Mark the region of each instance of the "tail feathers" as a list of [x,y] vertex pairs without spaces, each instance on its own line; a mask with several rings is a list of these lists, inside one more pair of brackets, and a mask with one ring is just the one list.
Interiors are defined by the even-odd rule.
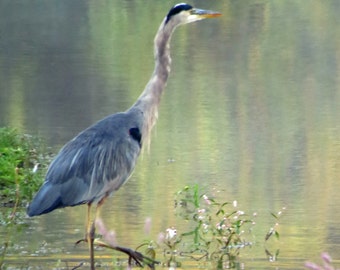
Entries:
[[30,216],[35,216],[45,214],[50,212],[56,209],[70,206],[74,206],[87,203],[93,201],[95,197],[88,195],[88,186],[81,178],[75,178],[69,181],[62,183],[51,183],[50,181],[46,181],[35,196],[30,204],[27,209],[27,214]]
[[45,182],[36,195],[30,204],[27,209],[27,214],[30,216],[35,216],[43,214],[48,213],[58,208],[61,208],[67,206],[63,204],[61,197],[60,190],[57,186],[53,185],[48,182]]

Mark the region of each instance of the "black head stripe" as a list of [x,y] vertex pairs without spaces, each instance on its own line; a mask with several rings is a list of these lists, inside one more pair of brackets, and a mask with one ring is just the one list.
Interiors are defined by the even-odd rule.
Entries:
[[164,23],[167,23],[171,18],[173,16],[179,13],[184,10],[189,10],[193,8],[191,5],[185,3],[181,3],[179,4],[178,4],[171,8],[171,9],[168,14],[166,18],[166,22]]

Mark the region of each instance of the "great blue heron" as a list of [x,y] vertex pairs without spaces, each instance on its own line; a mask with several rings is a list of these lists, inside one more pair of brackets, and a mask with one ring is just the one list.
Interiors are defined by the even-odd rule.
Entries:
[[[27,212],[29,216],[34,216],[44,214],[59,208],[84,204],[88,205],[85,240],[90,244],[91,268],[94,269],[93,240],[94,242],[95,221],[99,216],[100,209],[107,197],[117,190],[127,181],[135,166],[143,145],[150,143],[150,132],[156,121],[158,113],[158,106],[170,72],[170,55],[169,44],[171,36],[177,26],[208,18],[220,16],[221,14],[213,11],[197,9],[185,3],[181,3],[172,7],[162,22],[154,40],[154,46],[155,68],[150,80],[142,93],[135,103],[127,111],[114,114],[103,119],[81,132],[63,147],[49,166],[44,183],[28,207]],[[93,203],[97,204],[95,217],[92,223],[90,213],[91,207]]]

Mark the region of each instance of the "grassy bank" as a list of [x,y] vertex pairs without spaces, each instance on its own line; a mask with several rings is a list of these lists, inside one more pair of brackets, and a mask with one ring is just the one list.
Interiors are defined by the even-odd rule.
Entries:
[[30,200],[41,184],[43,180],[43,177],[50,159],[46,146],[40,138],[26,134],[21,134],[12,128],[4,127],[0,129],[0,201],[3,206],[13,206],[16,202],[20,204],[25,203]]

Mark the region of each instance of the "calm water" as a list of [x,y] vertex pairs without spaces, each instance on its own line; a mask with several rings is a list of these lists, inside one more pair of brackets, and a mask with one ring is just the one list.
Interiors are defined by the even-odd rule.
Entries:
[[[221,11],[224,17],[181,27],[175,34],[172,41],[173,70],[160,109],[160,115],[152,140],[150,153],[145,152],[129,182],[104,206],[103,217],[107,227],[115,230],[119,244],[135,247],[145,239],[157,239],[158,233],[173,225],[181,232],[188,230],[188,225],[175,217],[173,209],[175,193],[186,185],[197,183],[223,201],[238,201],[238,208],[248,213],[257,212],[257,223],[253,231],[254,246],[241,251],[240,260],[246,269],[302,269],[306,259],[318,261],[321,251],[327,251],[336,259],[340,259],[340,30],[340,1],[278,1],[239,1],[195,1],[195,6]],[[1,0],[0,8],[0,126],[8,125],[28,133],[40,135],[56,150],[83,129],[105,116],[128,108],[140,94],[153,69],[152,40],[164,15],[174,2],[151,1],[147,3],[140,1],[11,1]],[[87,245],[74,248],[74,242],[83,237],[85,206],[56,211],[27,221],[29,225],[12,236],[12,242],[6,264],[9,269],[40,269],[63,268],[88,260]],[[280,239],[271,241],[267,248],[271,251],[280,250],[278,260],[270,263],[265,253],[263,238],[274,221],[270,213],[279,211],[286,208],[279,222]],[[112,257],[109,251],[97,251],[97,259],[111,263]],[[145,217],[151,217],[153,225],[149,236],[143,230]],[[189,261],[183,264],[183,269],[196,269],[199,264]],[[6,228],[0,228],[2,237],[8,233]]]

